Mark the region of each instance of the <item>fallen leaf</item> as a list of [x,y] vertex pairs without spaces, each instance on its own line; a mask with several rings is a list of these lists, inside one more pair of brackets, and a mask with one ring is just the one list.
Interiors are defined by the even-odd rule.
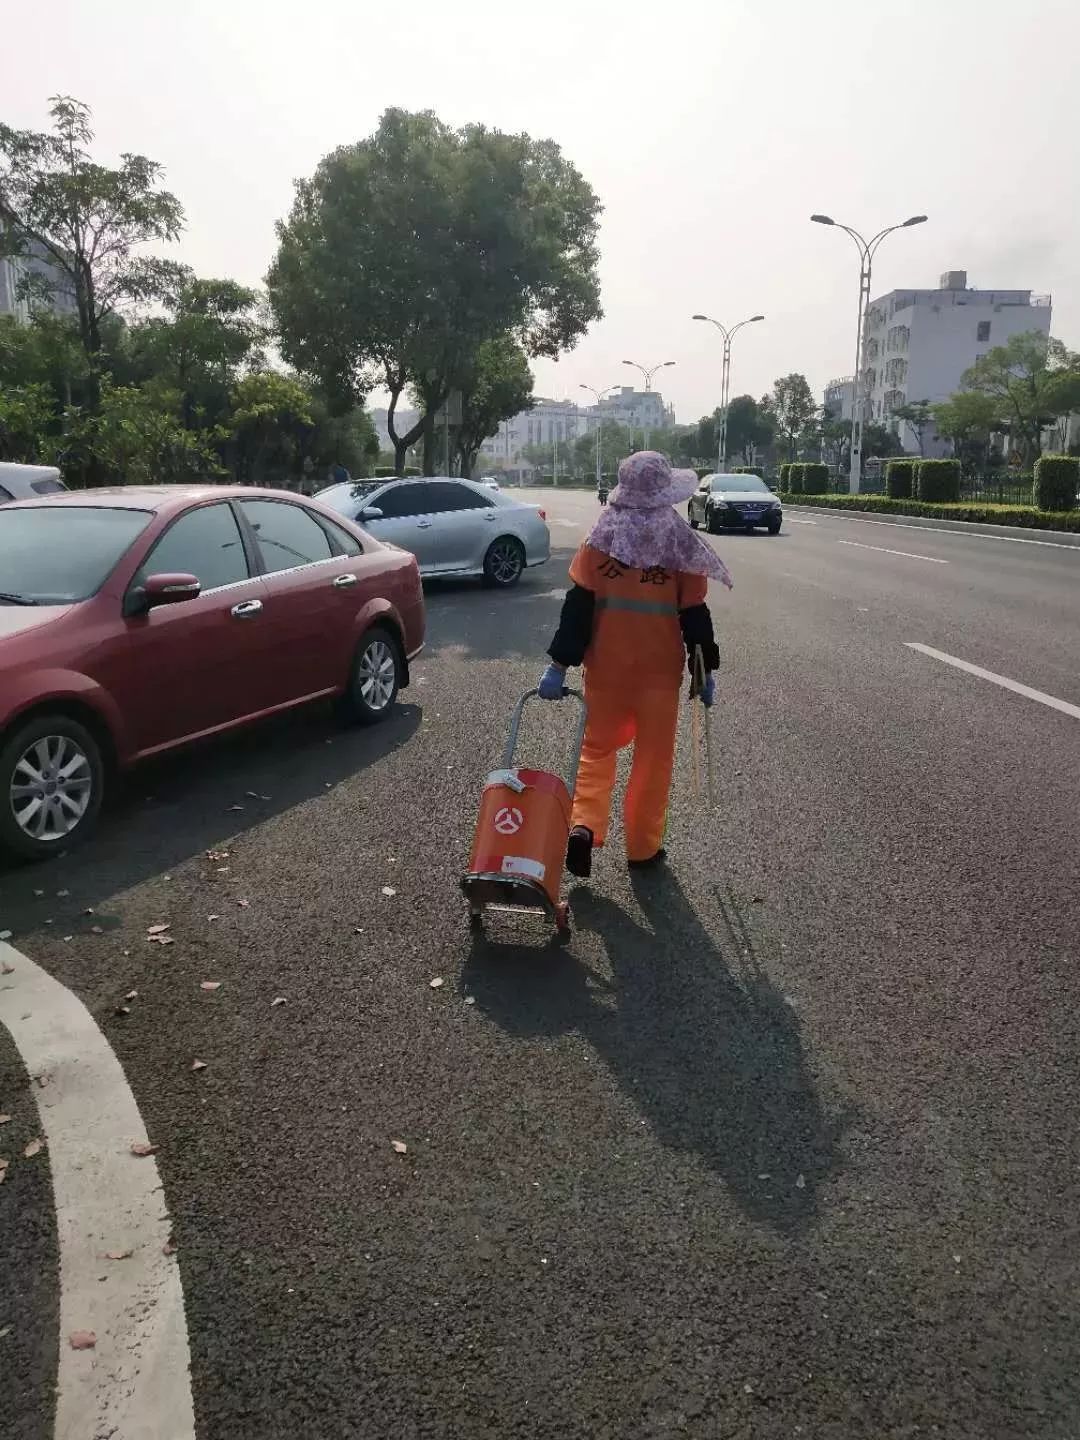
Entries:
[[287,998],[283,996],[279,996],[272,999],[271,1006],[274,1007],[280,1006],[287,1003]]
[[239,908],[250,908],[250,901],[246,899],[240,899],[236,901]]
[[238,804],[228,807],[230,812],[243,812],[244,807]]
[[10,975],[14,973],[14,967],[13,967],[5,962],[0,965],[0,974]]
[[171,927],[170,923],[158,923],[150,926],[147,931],[147,936],[156,936],[167,932]]
[[68,897],[70,893],[68,889],[61,889],[56,892],[58,898]]
[[4,930],[0,932],[0,941],[6,941],[12,938],[12,930]]
[[220,918],[218,914],[210,914],[207,918],[208,922],[214,922]]
[[175,943],[174,936],[163,934],[161,935],[147,936],[149,942],[165,946]]
[[192,1071],[197,1072],[207,1068],[207,1062],[204,1062],[199,1059],[195,1059],[192,1065]]
[[230,867],[226,865],[216,867],[215,873],[222,874],[230,872]]
[[114,1251],[106,1252],[105,1258],[114,1261],[120,1261],[131,1257],[133,1253],[133,1249],[128,1249],[121,1251]]
[[397,1153],[403,1155],[407,1153],[407,1143],[396,1139],[391,1141],[392,1148]]
[[384,886],[382,889],[382,895],[393,898],[398,893],[395,889],[389,886]]
[[805,1189],[806,1185],[805,1177],[801,1172],[797,1177],[795,1183],[797,1189]]
[[230,851],[222,849],[218,850],[211,849],[206,852],[207,858],[213,862],[219,863],[230,858]]
[[96,1334],[92,1331],[78,1330],[70,1333],[69,1342],[72,1349],[77,1350],[93,1349],[96,1344]]
[[266,794],[261,794],[250,791],[245,793],[251,798],[263,801],[270,801],[272,797]]
[[69,942],[73,939],[73,935],[65,935],[63,938],[65,942]]
[[160,1148],[159,1145],[146,1142],[137,1141],[130,1144],[130,1153],[134,1156],[142,1158],[156,1154]]
[[114,1008],[114,1014],[118,1016],[123,1016],[131,1013],[131,1007],[127,1005],[120,1005]]
[[124,998],[127,1000],[131,1000],[138,997],[139,993],[137,990],[133,989],[126,994]]
[[26,1159],[34,1158],[43,1149],[43,1141],[39,1138],[35,1138],[28,1143],[25,1148],[23,1154]]
[[81,912],[85,915],[93,915],[94,911],[93,907],[87,907]]
[[162,1254],[166,1256],[170,1256],[176,1253],[177,1246],[174,1240],[170,1237],[162,1246]]
[[471,1006],[475,1005],[475,997],[471,995],[467,995],[464,1000],[464,1004],[467,1006]]
[[43,897],[45,892],[41,889],[34,889],[33,893],[35,897]]
[[10,1324],[0,1328],[0,1340],[5,1339],[12,1332],[13,1326]]
[[757,905],[765,903],[764,897],[759,895],[755,895],[752,899],[752,903]]
[[5,1124],[10,1122],[12,1117],[8,1114],[0,1114],[0,1125]]
[[211,981],[207,980],[200,983],[201,990],[211,992],[218,990],[222,986],[223,982],[217,981]]
[[126,957],[130,955],[130,949],[123,949],[121,953]]
[[445,983],[443,977],[434,977],[429,982],[429,988],[436,989],[443,987]]
[[100,925],[93,925],[91,928],[91,933],[98,935],[104,934],[103,929]]

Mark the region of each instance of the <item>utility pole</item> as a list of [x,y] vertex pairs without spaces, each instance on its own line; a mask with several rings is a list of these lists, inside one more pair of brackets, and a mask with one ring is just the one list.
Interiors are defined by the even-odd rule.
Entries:
[[596,486],[599,491],[602,478],[601,455],[601,444],[603,417],[600,406],[602,399],[620,387],[611,385],[601,392],[592,387],[581,383],[580,387],[595,396],[597,411],[596,457]]
[[712,324],[720,331],[724,338],[722,366],[721,401],[721,420],[718,441],[718,469],[722,474],[726,468],[728,410],[730,389],[731,345],[734,335],[746,324],[763,321],[765,317],[761,314],[755,315],[738,323],[729,330],[719,322],[704,314],[695,314],[692,318],[697,321],[704,321]]

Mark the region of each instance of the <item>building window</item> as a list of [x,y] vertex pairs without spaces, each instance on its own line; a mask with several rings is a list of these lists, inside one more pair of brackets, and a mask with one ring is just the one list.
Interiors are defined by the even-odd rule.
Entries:
[[979,321],[977,325],[977,342],[986,342],[990,340],[991,327],[991,323],[988,319],[984,321]]

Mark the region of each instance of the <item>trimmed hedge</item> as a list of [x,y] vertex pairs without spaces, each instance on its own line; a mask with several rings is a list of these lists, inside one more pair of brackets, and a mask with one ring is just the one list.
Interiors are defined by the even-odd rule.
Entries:
[[879,495],[804,495],[790,491],[780,497],[786,503],[857,512],[890,514],[978,524],[1014,526],[1021,528],[1080,533],[1080,509],[1052,512],[1040,511],[1034,507],[969,503],[926,503],[919,500],[895,500]]
[[1076,507],[1078,490],[1080,486],[1080,459],[1062,455],[1047,455],[1040,458],[1035,464],[1035,502],[1040,510],[1050,512],[1068,512]]
[[809,462],[802,465],[802,489],[804,494],[821,494],[829,492],[831,475],[828,466],[822,463],[814,462]]
[[[372,477],[378,479],[393,478],[399,478],[397,470],[392,466],[375,467]],[[422,472],[419,467],[406,466],[401,473],[401,478],[420,476]]]
[[913,496],[915,476],[915,462],[908,460],[890,460],[886,467],[885,483],[887,496],[892,499],[908,499]]
[[958,460],[937,459],[917,461],[915,472],[915,485],[917,498],[924,503],[956,503],[960,501],[961,466]]
[[784,462],[779,465],[777,473],[777,489],[782,492],[789,490],[789,486],[788,482],[792,466],[790,462]]
[[790,494],[799,495],[810,492],[804,492],[803,476],[805,468],[804,463],[794,462],[788,465],[787,488]]

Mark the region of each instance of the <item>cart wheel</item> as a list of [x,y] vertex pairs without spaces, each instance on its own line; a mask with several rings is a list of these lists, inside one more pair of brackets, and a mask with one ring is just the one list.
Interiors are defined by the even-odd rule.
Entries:
[[559,933],[564,935],[570,933],[571,923],[571,913],[569,903],[563,902],[557,906],[555,913],[555,918],[556,928]]

